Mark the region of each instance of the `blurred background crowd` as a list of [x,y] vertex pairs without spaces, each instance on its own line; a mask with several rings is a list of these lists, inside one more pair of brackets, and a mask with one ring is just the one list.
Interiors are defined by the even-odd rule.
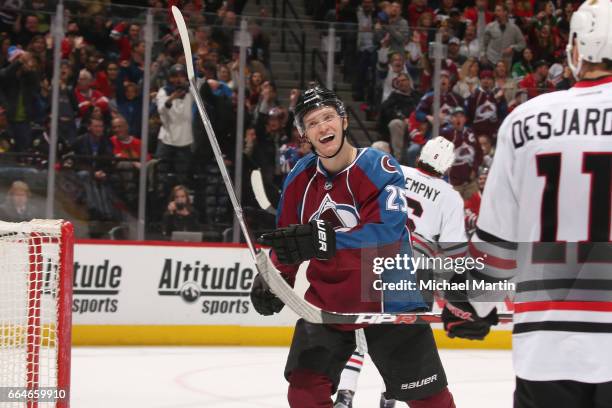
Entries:
[[[241,135],[243,195],[248,220],[256,230],[272,227],[275,217],[259,208],[249,181],[252,169],[260,169],[268,198],[275,206],[284,177],[301,156],[310,153],[310,145],[300,142],[291,114],[305,80],[318,80],[315,57],[324,58],[321,42],[332,25],[337,35],[334,58],[335,88],[351,109],[351,141],[361,148],[373,144],[393,154],[402,164],[413,165],[423,144],[431,137],[434,118],[432,43],[439,33],[445,51],[440,74],[440,133],[455,144],[456,159],[447,178],[466,201],[466,228],[475,228],[480,196],[495,150],[497,128],[506,115],[522,103],[542,93],[572,87],[573,79],[564,59],[570,18],[580,1],[492,0],[414,0],[392,1],[358,0],[231,0],[65,1],[62,44],[54,44],[51,28],[57,0],[0,0],[0,201],[0,219],[11,222],[44,217],[48,165],[54,47],[60,47],[59,91],[55,215],[75,222],[78,237],[133,239],[139,200],[139,173],[146,172],[146,238],[169,239],[178,231],[197,232],[196,240],[231,241],[232,209],[204,129],[189,92],[183,51],[168,7],[179,5],[190,27],[193,54],[199,87],[230,173],[234,173],[238,106],[239,53],[234,41],[242,16],[248,16],[248,30],[252,40],[247,50],[245,116],[245,132]],[[154,17],[149,84],[144,84],[146,46],[144,24],[149,9]],[[287,27],[302,32],[301,57],[312,51],[312,71],[304,75],[305,60],[294,65],[296,40]],[[276,18],[281,9],[291,9],[289,24]],[[145,168],[141,168],[141,140],[146,140]],[[302,81],[292,71],[302,64]],[[149,115],[143,124],[143,106],[148,106]]]

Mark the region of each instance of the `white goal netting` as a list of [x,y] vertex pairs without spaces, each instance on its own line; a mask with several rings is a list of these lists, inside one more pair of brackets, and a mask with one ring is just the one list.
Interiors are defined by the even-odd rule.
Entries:
[[[65,299],[71,291],[62,285],[64,279],[69,278],[72,265],[72,236],[69,224],[56,220],[35,220],[27,223],[12,223],[0,222],[0,407],[52,407],[67,406],[46,400],[54,400],[52,391],[67,387],[69,379],[70,349],[70,304]],[[24,391],[37,391],[37,395],[50,397],[27,402],[19,401]]]

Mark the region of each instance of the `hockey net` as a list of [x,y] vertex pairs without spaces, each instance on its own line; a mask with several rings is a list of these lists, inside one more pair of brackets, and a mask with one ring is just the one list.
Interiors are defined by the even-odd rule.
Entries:
[[9,223],[0,221],[0,408],[30,407],[68,407],[68,398],[70,375],[73,228],[71,224],[60,220],[34,220],[26,223]]

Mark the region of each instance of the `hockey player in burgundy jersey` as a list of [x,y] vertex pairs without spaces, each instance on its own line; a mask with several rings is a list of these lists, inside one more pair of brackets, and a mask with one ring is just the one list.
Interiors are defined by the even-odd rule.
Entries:
[[[409,223],[415,256],[436,257],[464,257],[467,251],[467,239],[463,218],[463,201],[458,193],[442,178],[454,161],[454,144],[440,136],[428,141],[423,148],[415,167],[401,166],[405,181],[405,194],[410,212]],[[351,408],[353,399],[357,386],[357,380],[363,364],[363,355],[357,349],[342,372],[337,399],[334,408]],[[395,408],[395,401],[386,399],[383,393],[380,400],[380,408]],[[419,272],[420,279],[426,279],[433,272],[426,270]]]
[[[578,81],[571,89],[541,95],[519,106],[505,119],[499,130],[496,152],[483,193],[476,231],[470,244],[471,255],[485,257],[484,269],[463,274],[468,284],[478,280],[493,284],[511,279],[516,285],[510,294],[514,296],[513,363],[516,375],[514,408],[595,408],[612,407],[612,240],[611,232],[612,140],[612,1],[588,0],[571,17],[567,51],[568,65]],[[444,325],[450,336],[474,338],[484,336],[495,319],[495,303],[508,294],[506,290],[471,291],[457,294],[443,312]]]
[[[303,138],[313,146],[313,153],[301,159],[286,178],[278,210],[276,231],[262,235],[261,242],[272,246],[271,259],[291,285],[301,262],[310,260],[306,274],[310,285],[304,297],[307,301],[326,310],[341,312],[360,312],[407,311],[427,308],[420,294],[397,290],[393,293],[375,291],[366,283],[372,272],[371,263],[368,270],[369,255],[373,250],[391,256],[397,254],[411,254],[410,235],[407,225],[407,208],[402,192],[404,183],[399,164],[390,156],[373,149],[356,149],[346,139],[348,121],[344,105],[333,92],[317,85],[304,91],[295,107],[295,124]],[[372,325],[364,328],[369,352],[385,381],[388,397],[408,402],[411,407],[450,408],[454,405],[429,326],[424,324],[410,325]],[[355,327],[310,324],[300,318],[297,323],[285,370],[285,377],[289,382],[288,400],[292,408],[332,408],[331,396],[336,390],[341,372],[355,348]],[[257,276],[251,294],[252,306],[263,315],[279,312],[283,305],[266,287],[262,278]],[[408,270],[395,272],[415,277]]]

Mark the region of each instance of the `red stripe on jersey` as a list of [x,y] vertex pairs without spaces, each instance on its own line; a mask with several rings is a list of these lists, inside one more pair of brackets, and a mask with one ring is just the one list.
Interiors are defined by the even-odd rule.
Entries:
[[470,241],[470,247],[469,251],[475,258],[478,257],[482,258],[484,264],[500,269],[516,269],[516,262],[515,260],[499,258],[489,254],[487,254],[477,249],[474,244]]
[[584,80],[577,82],[574,86],[574,87],[579,88],[584,88],[596,86],[612,82],[612,76],[605,76],[605,77],[593,80]]
[[362,366],[363,365],[363,361],[362,360],[358,360],[353,358],[350,358],[348,362],[350,363],[354,363],[354,364]]
[[411,239],[413,243],[417,243],[421,246],[423,247],[429,252],[430,256],[435,256],[436,254],[436,250],[428,245],[426,242],[417,238],[416,234],[411,234]]
[[532,312],[552,310],[566,310],[583,311],[604,312],[608,312],[612,311],[612,302],[566,301],[538,301],[534,302],[514,303],[514,313]]

